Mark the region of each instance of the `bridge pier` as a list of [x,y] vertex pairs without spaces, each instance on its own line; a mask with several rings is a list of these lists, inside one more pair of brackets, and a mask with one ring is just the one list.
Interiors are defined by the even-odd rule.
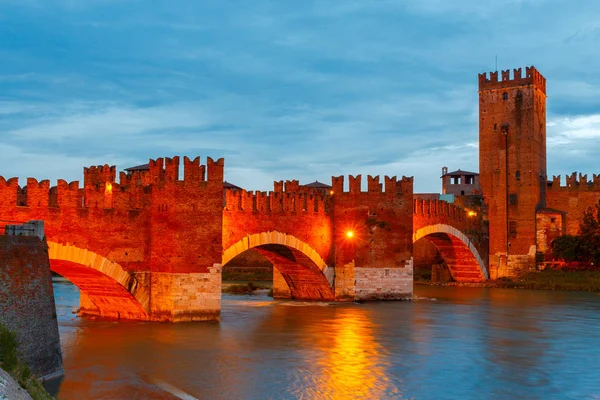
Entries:
[[154,321],[175,322],[200,321],[219,321],[221,306],[221,264],[214,264],[207,273],[166,273],[152,272],[150,276],[150,319]]

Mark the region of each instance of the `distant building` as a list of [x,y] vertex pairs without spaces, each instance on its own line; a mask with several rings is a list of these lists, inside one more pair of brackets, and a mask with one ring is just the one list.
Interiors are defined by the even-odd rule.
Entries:
[[332,186],[322,183],[318,181],[316,181],[305,185],[301,185],[300,188],[301,188],[308,192],[315,191],[322,195],[330,195],[332,190]]
[[449,173],[447,167],[442,167],[442,194],[447,195],[461,196],[480,195],[482,194],[479,179],[479,174],[475,172],[463,171],[459,169]]

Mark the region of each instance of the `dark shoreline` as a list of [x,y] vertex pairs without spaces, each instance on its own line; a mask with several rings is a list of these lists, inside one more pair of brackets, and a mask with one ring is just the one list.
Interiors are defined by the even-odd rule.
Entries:
[[425,286],[441,286],[474,287],[514,289],[545,290],[562,291],[571,291],[600,292],[600,270],[561,270],[548,269],[538,272],[533,272],[527,273],[515,278],[503,278],[477,283],[444,282],[434,283],[430,281],[419,279],[414,279],[414,285]]

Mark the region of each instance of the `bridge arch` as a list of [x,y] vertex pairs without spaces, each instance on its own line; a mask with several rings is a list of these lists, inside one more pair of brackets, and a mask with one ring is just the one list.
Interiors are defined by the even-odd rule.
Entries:
[[247,235],[232,245],[223,252],[222,265],[226,265],[230,261],[247,250],[254,249],[269,260],[284,278],[290,290],[292,298],[308,300],[334,300],[333,286],[334,276],[334,269],[329,267],[320,255],[308,244],[291,235],[276,231],[270,231]]
[[436,246],[446,261],[450,270],[452,277],[458,282],[478,282],[489,279],[489,271],[478,251],[469,238],[462,232],[458,229],[450,225],[444,224],[437,224],[433,225],[425,226],[413,233],[413,244],[422,238],[426,238]]
[[82,311],[106,317],[125,319],[148,319],[150,296],[146,289],[130,273],[126,271],[118,264],[94,252],[71,245],[47,241],[51,270],[63,276],[74,284],[79,287],[82,295],[81,307]]

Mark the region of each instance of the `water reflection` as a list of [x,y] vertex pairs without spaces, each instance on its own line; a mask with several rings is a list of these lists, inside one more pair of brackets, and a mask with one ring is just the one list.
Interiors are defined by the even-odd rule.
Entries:
[[390,302],[355,304],[298,303],[272,300],[266,296],[224,296],[221,324],[191,324],[117,323],[85,320],[70,313],[77,307],[77,290],[61,283],[55,287],[66,374],[58,399],[104,398],[109,399],[173,399],[187,395],[200,399],[243,399],[450,398],[554,398],[559,399],[600,398],[600,371],[596,368],[600,355],[600,297],[594,294],[541,292],[458,288],[415,288],[421,299],[413,302]]
[[325,346],[321,347],[322,355],[318,360],[321,371],[317,378],[314,393],[306,393],[306,398],[345,399],[349,398],[366,399],[383,398],[387,396],[398,396],[398,391],[386,376],[386,368],[390,365],[381,352],[381,348],[375,339],[373,325],[364,309],[343,308],[336,310],[335,317],[324,326],[327,339]]

